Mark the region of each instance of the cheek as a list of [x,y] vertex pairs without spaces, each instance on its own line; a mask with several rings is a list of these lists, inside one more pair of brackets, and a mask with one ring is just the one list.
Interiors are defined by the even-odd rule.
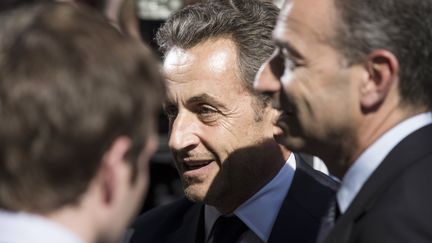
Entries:
[[139,160],[137,176],[136,185],[136,190],[140,197],[144,197],[147,192],[149,184],[150,178],[150,156],[154,153],[152,152],[148,153],[144,153],[140,155]]
[[201,131],[200,138],[206,148],[216,155],[220,161],[224,160],[231,149],[233,141],[235,138],[235,134],[233,134],[233,126],[229,123],[224,121],[220,121],[217,126],[202,126]]
[[296,101],[301,102],[304,107],[301,107],[302,109],[313,110],[317,108],[316,106],[324,108],[328,105],[328,103],[334,94],[335,88],[331,86],[335,86],[335,76],[328,73],[317,70],[303,70],[298,72],[293,80],[290,85],[286,87],[289,92],[290,97],[287,97]]
[[239,121],[238,119],[234,120],[229,120],[218,121],[218,125],[214,126],[203,126],[201,130],[200,138],[206,148],[216,155],[218,159],[222,162],[228,157],[230,153],[242,145],[242,141],[247,135],[249,124]]
[[136,205],[133,207],[138,208],[141,203],[145,201],[147,194],[149,186],[149,177],[150,175],[146,172],[141,171],[138,177],[133,186],[134,188],[131,197],[134,198],[135,202]]
[[[280,108],[289,110],[294,109],[299,107],[297,106],[301,106],[308,97],[312,90],[309,83],[310,79],[304,74],[300,72],[296,72],[296,74],[290,73],[291,76],[289,80],[283,81],[282,86],[282,91],[279,98],[282,107]],[[289,107],[293,105],[295,107]]]

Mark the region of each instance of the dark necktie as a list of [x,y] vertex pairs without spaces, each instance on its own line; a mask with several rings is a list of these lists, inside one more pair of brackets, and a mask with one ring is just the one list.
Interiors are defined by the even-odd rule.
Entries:
[[226,217],[224,216],[220,216],[215,223],[213,233],[213,243],[235,243],[240,237],[247,229],[248,228],[237,216],[233,215],[233,216]]
[[334,226],[336,219],[339,217],[340,213],[336,197],[334,197],[329,203],[327,214],[323,217],[321,221],[321,225],[319,230],[317,239],[316,243],[323,243]]

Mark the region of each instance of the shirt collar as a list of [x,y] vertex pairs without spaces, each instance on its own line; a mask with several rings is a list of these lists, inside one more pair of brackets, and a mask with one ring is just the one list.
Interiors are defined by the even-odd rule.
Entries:
[[0,242],[10,242],[23,243],[27,242],[40,243],[85,243],[71,232],[65,228],[43,217],[37,215],[25,213],[21,213],[0,210]]
[[[233,213],[237,216],[247,225],[249,229],[259,237],[262,241],[267,242],[283,201],[290,187],[296,167],[295,155],[292,152],[287,161],[275,177],[255,194],[236,209]],[[214,224],[218,217],[223,215],[215,208],[206,204],[205,209],[205,227],[206,239],[208,239]]]
[[432,112],[425,112],[407,119],[395,126],[385,133],[363,152],[353,164],[344,177],[341,184],[340,188],[337,193],[337,199],[340,211],[344,213],[369,177],[382,162],[384,159],[397,144],[410,134],[424,126],[432,123]]

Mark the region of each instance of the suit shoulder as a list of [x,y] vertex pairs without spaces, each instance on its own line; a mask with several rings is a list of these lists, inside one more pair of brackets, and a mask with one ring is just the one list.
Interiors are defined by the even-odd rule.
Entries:
[[297,169],[302,172],[306,175],[312,180],[316,182],[318,187],[322,186],[323,187],[329,189],[327,190],[336,191],[339,187],[339,182],[329,176],[325,174],[320,171],[314,169],[308,164],[301,159],[301,157],[297,156],[296,157],[297,164]]
[[166,205],[161,206],[148,211],[137,217],[132,226],[132,228],[136,229],[142,227],[148,228],[149,227],[153,228],[165,223],[168,223],[172,224],[172,220],[178,219],[182,217],[182,214],[185,214],[189,208],[190,208],[195,204],[185,198],[182,198]]
[[200,225],[203,225],[202,220],[203,204],[199,203],[194,203],[184,198],[167,205],[156,208],[138,217],[134,224],[132,225],[130,243],[153,242],[178,242],[179,238],[183,242],[195,242],[196,237],[205,237],[201,235],[204,230]]
[[339,183],[323,173],[314,169],[299,158],[296,163],[297,167],[294,176],[288,195],[294,198],[298,205],[305,209],[316,219],[318,223],[320,218],[326,213],[329,201],[335,196]]
[[[356,225],[353,229],[353,237],[360,242],[417,242],[415,243],[431,242],[432,236],[432,225],[429,223],[432,216],[432,210],[429,208],[432,203],[432,198],[429,185],[432,183],[432,178],[429,173],[432,169],[432,155],[430,154],[405,169],[391,184],[386,187],[386,190],[375,199],[370,201],[371,206],[367,205],[366,213],[357,219]],[[392,235],[387,233],[392,231]]]

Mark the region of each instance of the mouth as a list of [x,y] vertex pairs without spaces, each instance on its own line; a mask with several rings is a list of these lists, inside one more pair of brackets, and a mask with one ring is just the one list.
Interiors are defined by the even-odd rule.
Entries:
[[183,160],[182,163],[183,167],[185,171],[197,170],[206,166],[213,162],[215,160]]

